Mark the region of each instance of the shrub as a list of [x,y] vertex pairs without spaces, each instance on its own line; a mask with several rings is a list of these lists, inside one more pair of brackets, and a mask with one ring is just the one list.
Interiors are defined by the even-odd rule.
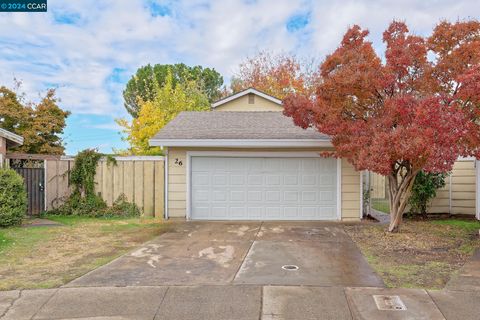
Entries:
[[122,193],[115,201],[112,206],[106,209],[104,215],[107,216],[113,216],[130,217],[139,216],[141,215],[141,211],[135,203],[128,202],[126,196]]
[[21,224],[22,220],[25,215],[27,208],[27,194],[24,185],[23,178],[13,170],[9,169],[0,169],[0,227],[6,227]]
[[71,215],[88,216],[95,217],[102,216],[104,211],[107,207],[107,205],[103,199],[95,194],[81,197],[79,193],[73,193],[62,205],[55,209],[48,212],[49,214],[58,215]]
[[[127,201],[126,196],[122,194],[115,201],[111,207],[108,207],[106,203],[99,195],[95,194],[95,183],[94,179],[96,172],[96,168],[98,163],[103,156],[94,149],[88,149],[78,153],[75,159],[74,165],[70,172],[70,184],[73,185],[73,192],[62,205],[55,209],[50,211],[49,214],[60,215],[75,215],[95,217],[109,217],[116,216],[127,217],[140,215],[140,210],[136,205]],[[107,156],[107,165],[116,165],[116,161],[112,156]]]
[[428,173],[420,171],[415,178],[414,184],[412,188],[411,196],[409,200],[409,203],[411,207],[411,213],[419,213],[426,217],[427,213],[428,202],[436,196],[436,190],[445,186],[445,180],[446,174],[442,173]]

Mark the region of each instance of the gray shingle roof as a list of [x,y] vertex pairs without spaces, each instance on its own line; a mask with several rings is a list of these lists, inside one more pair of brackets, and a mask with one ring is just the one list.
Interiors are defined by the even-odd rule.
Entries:
[[320,133],[312,129],[305,130],[295,125],[291,118],[285,116],[280,112],[223,112],[219,111],[201,112],[182,112],[157,133],[152,139],[154,140],[177,139],[283,139],[303,139],[310,140],[314,139],[325,140],[329,140],[328,136]]

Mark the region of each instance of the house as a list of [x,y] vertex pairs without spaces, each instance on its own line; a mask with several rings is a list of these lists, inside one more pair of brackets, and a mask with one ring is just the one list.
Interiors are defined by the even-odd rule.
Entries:
[[4,129],[0,128],[0,168],[4,165],[6,158],[7,149],[22,145],[23,143],[23,137],[20,136]]
[[312,129],[305,130],[293,124],[292,119],[284,116],[282,102],[276,98],[251,88],[214,102],[210,112],[182,112],[155,135],[150,141],[150,145],[163,147],[166,156],[165,177],[165,218],[178,218],[198,220],[332,220],[353,221],[361,219],[362,198],[361,193],[361,175],[346,160],[321,157],[319,152],[333,150],[330,138]]

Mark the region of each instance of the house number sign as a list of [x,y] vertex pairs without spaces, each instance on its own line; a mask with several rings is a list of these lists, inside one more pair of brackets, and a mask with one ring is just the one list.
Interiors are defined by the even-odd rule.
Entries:
[[183,163],[181,159],[177,158],[175,158],[175,160],[174,164],[179,166],[183,166]]

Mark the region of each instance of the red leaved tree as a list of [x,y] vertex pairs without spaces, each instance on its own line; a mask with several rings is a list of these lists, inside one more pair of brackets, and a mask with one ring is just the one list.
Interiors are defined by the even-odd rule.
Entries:
[[368,170],[387,176],[389,183],[391,221],[388,230],[392,232],[398,231],[416,174],[421,170],[429,172],[449,172],[459,156],[480,156],[480,23],[476,21],[451,23],[445,22],[440,23],[429,38],[411,35],[405,23],[393,21],[382,37],[386,47],[384,60],[377,56],[370,41],[365,40],[369,32],[355,25],[347,31],[339,47],[325,59],[320,68],[321,76],[313,98],[295,94],[290,95],[284,100],[285,114],[291,116],[296,124],[304,128],[311,127],[331,136],[335,149],[334,156],[345,158],[358,170]]
[[255,57],[250,57],[240,64],[238,72],[233,76],[230,88],[235,93],[251,87],[281,99],[292,93],[308,95],[312,90],[312,81],[315,77],[316,73],[311,71],[310,64],[299,61],[295,56],[286,54],[280,54],[276,55],[265,51],[261,51]]

